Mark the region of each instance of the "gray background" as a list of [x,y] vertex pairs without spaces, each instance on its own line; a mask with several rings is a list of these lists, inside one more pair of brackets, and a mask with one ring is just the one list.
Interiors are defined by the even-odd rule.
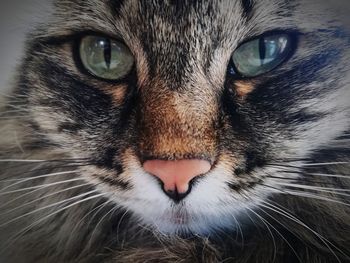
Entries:
[[49,0],[0,0],[0,91],[8,90],[12,80],[14,69],[23,53],[23,45],[25,33],[28,32],[33,25],[44,19],[45,20],[50,11],[51,1]]
[[[32,26],[39,21],[45,20],[49,14],[51,9],[51,0],[0,0],[0,92],[2,92],[9,88],[15,67],[23,53],[23,42],[25,33],[29,31]],[[331,8],[335,8],[340,17],[344,20],[344,25],[350,26],[350,0],[335,0],[331,1],[327,0],[310,0],[318,4],[327,5]]]

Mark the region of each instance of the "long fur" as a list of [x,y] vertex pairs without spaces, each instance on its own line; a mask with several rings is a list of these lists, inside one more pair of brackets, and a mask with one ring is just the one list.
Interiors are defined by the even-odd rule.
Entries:
[[[333,11],[315,1],[185,1],[181,4],[173,1],[83,1],[56,1],[54,14],[48,24],[42,25],[28,37],[26,55],[17,72],[17,81],[12,93],[3,99],[0,118],[0,261],[12,263],[23,262],[160,262],[308,262],[313,263],[348,262],[350,258],[350,160],[349,156],[350,74],[349,33]],[[251,80],[228,75],[231,54],[241,43],[270,31],[291,33],[297,39],[296,50],[290,59],[271,72]],[[75,53],[79,37],[88,34],[101,34],[124,41],[135,57],[135,66],[126,79],[118,82],[108,82],[95,78],[82,70]],[[142,170],[142,161],[152,156],[162,159],[207,158],[215,163],[214,169],[193,185],[191,192],[180,204],[176,204],[165,195],[157,181]],[[164,217],[185,217],[188,222],[182,225]]]

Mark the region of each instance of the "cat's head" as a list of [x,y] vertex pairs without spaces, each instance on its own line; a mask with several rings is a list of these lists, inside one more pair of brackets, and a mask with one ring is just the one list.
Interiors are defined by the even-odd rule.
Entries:
[[74,159],[89,160],[89,165],[80,167],[80,174],[123,208],[133,213],[142,223],[150,225],[163,232],[191,231],[197,233],[205,233],[216,227],[234,225],[237,217],[244,216],[244,211],[258,205],[268,196],[282,189],[272,178],[284,175],[276,164],[294,161],[296,165],[310,157],[313,151],[328,143],[348,128],[349,108],[347,83],[349,66],[344,33],[335,20],[325,16],[324,9],[311,2],[271,0],[255,1],[145,1],[84,0],[78,1],[56,1],[56,12],[48,24],[33,34],[21,72],[20,92],[28,94],[28,108],[33,119],[32,125],[48,142]]

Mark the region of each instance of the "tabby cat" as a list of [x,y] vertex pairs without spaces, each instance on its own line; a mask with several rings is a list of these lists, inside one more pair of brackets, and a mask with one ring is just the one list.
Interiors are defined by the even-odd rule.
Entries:
[[260,262],[307,262],[311,263],[350,262],[350,153],[349,149],[350,81],[350,43],[349,32],[332,8],[315,0],[191,0],[179,1],[95,0],[56,0],[51,18],[28,36],[25,56],[17,71],[17,81],[12,93],[4,97],[0,122],[0,176],[1,180],[0,205],[0,261],[8,263],[29,262],[81,263],[100,262]]

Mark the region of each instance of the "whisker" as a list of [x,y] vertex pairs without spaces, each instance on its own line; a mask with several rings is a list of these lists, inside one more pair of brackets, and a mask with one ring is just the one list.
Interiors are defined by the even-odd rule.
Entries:
[[54,159],[50,160],[36,159],[0,159],[0,162],[11,162],[28,163],[45,163],[58,162],[56,163],[64,162],[77,161],[75,160],[81,161],[88,160],[88,158],[78,158],[76,159]]
[[[292,161],[276,162],[267,163],[266,166],[286,167],[289,168],[301,169],[305,167],[311,167],[324,166],[337,165],[348,164],[350,163],[349,161],[345,161],[327,162],[322,162],[316,163],[318,162],[313,162],[313,160],[309,159],[304,159],[297,160],[297,159]],[[285,164],[288,163],[295,163],[293,162],[299,163],[300,166],[293,165],[289,164]]]
[[282,170],[278,172],[288,173],[304,175],[316,176],[331,177],[337,178],[350,179],[350,175],[333,174],[317,173],[301,172],[289,171],[285,170]]
[[[283,224],[269,213],[265,210],[261,208],[258,209],[261,210],[261,211],[272,219],[277,223],[286,229],[296,237],[300,240],[301,239],[297,236],[292,232],[291,232],[289,228]],[[294,248],[290,243],[280,232],[275,229],[275,231],[277,231],[281,237],[291,249],[296,257],[297,257],[298,261],[302,263],[302,261],[300,257],[298,255]]]
[[[89,227],[92,222],[93,218],[97,215],[100,210],[104,208],[107,204],[112,202],[112,200],[107,200],[90,211],[85,214],[75,225],[74,228],[69,232],[71,233],[67,242],[65,243],[70,244],[71,244],[71,240],[75,235],[75,233],[80,226],[87,217],[93,213],[95,214],[90,218],[90,219],[88,223],[84,224],[85,229],[86,228],[90,228]],[[69,249],[68,246],[67,249]]]
[[125,216],[129,213],[129,209],[125,209],[125,211],[118,221],[117,227],[116,230],[116,239],[119,244],[121,242],[119,238],[120,236],[120,232],[119,232],[121,224]]
[[91,196],[87,197],[81,200],[77,201],[62,208],[52,213],[51,213],[44,217],[31,224],[23,229],[18,233],[9,239],[10,242],[7,242],[7,245],[0,251],[0,255],[1,254],[9,247],[14,243],[15,243],[18,238],[23,235],[31,229],[42,222],[51,217],[55,215],[72,207],[87,201],[98,198],[108,193],[101,193]]
[[292,195],[297,197],[301,197],[314,199],[316,200],[325,201],[333,203],[339,204],[350,207],[350,204],[337,200],[336,200],[322,196],[319,196],[314,193],[311,193],[293,190],[287,189],[281,189],[264,184],[260,184],[263,186],[270,188],[279,192],[283,194]]
[[[279,170],[279,172],[287,173],[291,173],[303,175],[320,175],[323,173],[312,173],[303,171],[304,168],[309,168],[309,169],[318,167],[334,165],[349,164],[350,162],[326,162],[324,163],[304,163],[299,166],[289,164],[273,163],[266,164],[266,166],[274,167],[279,168],[288,168],[288,170]],[[347,175],[335,175],[335,177],[342,177]],[[329,176],[332,174],[323,174]]]
[[[301,167],[289,164],[275,163],[270,163],[266,164],[266,166],[275,167],[286,168],[290,168],[295,169],[294,172],[299,172],[300,174],[301,170]],[[294,170],[288,170],[291,172]]]
[[115,207],[113,207],[103,216],[102,216],[95,226],[93,231],[92,232],[88,241],[87,244],[88,247],[91,247],[92,245],[93,240],[94,236],[95,235],[98,228],[102,223],[106,217],[115,211]]
[[[71,167],[76,167],[92,165],[96,164],[88,159],[84,160],[76,159],[48,160],[31,160],[25,161],[26,159],[22,160],[15,160],[15,161],[13,165],[7,165],[6,168],[8,171],[12,169],[17,169],[19,164],[22,167],[30,166],[34,164],[39,164],[33,169],[28,168],[26,171],[19,173],[21,174],[13,174],[6,177],[1,178],[3,179],[7,179],[21,175],[41,171],[49,171]],[[4,159],[0,159],[0,163],[2,162],[7,163],[5,162],[11,163],[13,159],[9,160]],[[45,165],[51,165],[41,168],[39,167]]]
[[293,187],[302,187],[306,189],[315,190],[323,190],[333,192],[346,192],[344,193],[350,192],[350,189],[339,188],[329,187],[319,186],[304,184],[293,184],[283,183],[279,183],[277,184]]
[[311,228],[302,221],[293,215],[287,212],[281,208],[273,205],[264,201],[261,202],[267,204],[265,205],[260,204],[260,205],[285,217],[302,226],[308,230],[316,236],[322,243],[326,245],[326,246],[334,256],[337,260],[337,261],[341,263],[340,259],[339,258],[334,251],[330,246],[331,246],[340,252],[340,253],[349,258],[349,256],[347,255],[341,250],[326,238]]
[[0,162],[12,162],[27,163],[38,163],[47,162],[47,160],[33,159],[0,159]]
[[1,228],[21,219],[25,217],[36,213],[45,209],[57,206],[57,205],[66,203],[72,200],[79,199],[79,198],[92,193],[98,192],[98,190],[93,190],[86,193],[80,194],[76,196],[68,198],[52,204],[45,206],[39,208],[29,212],[17,217],[10,220],[5,223],[0,224],[0,228]]
[[350,192],[350,189],[341,189],[325,187],[312,186],[308,185],[294,184],[282,183],[274,182],[279,185],[288,187],[297,188],[303,189],[316,191],[330,193],[336,194],[344,196],[350,196],[350,195],[343,192]]
[[273,262],[274,262],[276,258],[277,248],[275,238],[273,235],[272,231],[271,231],[270,227],[276,231],[276,233],[279,233],[279,231],[275,228],[264,218],[252,209],[251,209],[248,207],[245,208],[248,210],[258,217],[263,223],[266,227],[272,238],[272,240],[274,248],[274,254],[272,263]]
[[[35,162],[14,162],[14,164],[8,165],[6,166],[6,170],[17,169],[20,164],[22,168],[23,167],[30,166],[34,164],[38,164],[38,165],[31,169],[27,168],[31,170],[26,170],[25,172],[21,172],[21,174],[26,174],[39,171],[54,170],[61,169],[69,167],[77,167],[87,165],[85,166],[96,164],[92,161],[86,160],[72,159],[70,160],[66,159],[68,160],[56,161],[55,160],[49,161],[50,160],[45,161],[35,160]],[[6,176],[8,177],[2,179],[12,178],[10,177],[15,177],[19,174],[15,175]],[[45,166],[43,165],[51,165],[49,166]],[[41,168],[40,167],[42,166],[43,166],[45,167]]]
[[303,172],[305,171],[300,172],[284,170],[281,170],[277,172],[285,173],[303,175],[315,176],[324,177],[328,177],[332,178],[333,177],[335,178],[350,179],[350,175],[345,174],[331,174],[319,173],[315,173]]
[[[236,224],[238,228],[238,230],[242,239],[242,248],[244,245],[244,237],[242,229],[240,224],[236,217],[233,215],[231,215]],[[236,235],[236,240],[238,240],[238,232]]]
[[337,182],[329,181],[321,181],[313,180],[313,178],[302,178],[304,177],[294,178],[285,177],[273,176],[269,175],[265,178],[277,179],[273,181],[276,181],[277,183],[277,180],[286,181],[292,183],[290,182],[301,183],[306,183],[322,185],[333,186],[339,186],[335,183]]
[[108,203],[112,203],[113,201],[108,199],[108,200],[99,205],[87,213],[77,222],[75,228],[71,231],[74,232],[77,227],[90,215],[93,213],[95,214],[90,218],[90,219],[88,223],[86,223],[87,228],[90,224],[91,224],[93,219]]
[[84,183],[86,184],[82,184],[67,188],[64,189],[59,191],[54,192],[31,201],[23,204],[19,206],[17,206],[12,209],[5,211],[7,212],[1,213],[0,212],[0,216],[11,213],[19,209],[27,206],[34,203],[47,198],[51,196],[52,196],[65,192],[78,188],[91,185],[91,183]]
[[147,225],[138,224],[138,226],[141,230],[139,232],[143,231],[146,232],[150,233],[159,243],[159,244],[163,246],[164,247],[162,247],[166,254],[167,252],[168,254],[169,250],[167,244],[165,243],[167,239],[166,234],[163,233],[158,231],[154,228],[150,228],[152,227],[149,225],[145,226]]
[[[31,174],[35,172],[42,172],[46,171],[47,172],[60,169],[75,168],[86,166],[93,165],[93,163],[88,163],[82,164],[76,163],[78,164],[67,165],[63,165],[51,167],[39,168],[33,169],[29,171],[23,172],[22,172],[19,174],[12,174],[2,178],[5,180],[1,180],[0,183],[5,182],[14,182],[22,180],[30,177],[26,177],[16,178],[21,175]],[[10,179],[8,178],[13,178],[14,177],[17,179]],[[31,177],[32,179],[37,178],[35,177]]]
[[292,195],[301,197],[310,198],[322,201],[326,201],[328,202],[340,204],[345,206],[349,206],[350,208],[350,204],[337,200],[336,200],[322,196],[317,195],[314,193],[305,192],[293,190],[288,189],[288,190],[285,191],[285,193]]
[[76,178],[72,179],[61,181],[56,182],[48,184],[44,184],[37,186],[33,186],[24,188],[11,191],[2,192],[2,194],[0,191],[0,196],[10,194],[21,192],[29,190],[36,189],[43,187],[57,185],[59,184],[72,182],[77,181],[84,181],[84,179],[80,178]]
[[67,183],[63,181],[53,185],[52,184],[44,186],[40,185],[43,187],[38,187],[38,188],[26,193],[19,196],[15,198],[13,198],[9,201],[5,203],[0,206],[0,209],[5,207],[10,204],[20,199],[31,195],[32,194],[33,194],[37,192],[41,192],[39,191],[44,190],[47,188],[61,184]]
[[[80,170],[75,170],[71,171],[68,171],[58,172],[41,175],[30,177],[23,179],[11,179],[15,181],[15,183],[13,183],[1,189],[0,188],[0,193],[5,190],[17,185],[33,180],[43,178],[55,177],[58,176],[70,174],[76,173]],[[0,183],[5,182],[10,182],[11,180],[2,180]]]

